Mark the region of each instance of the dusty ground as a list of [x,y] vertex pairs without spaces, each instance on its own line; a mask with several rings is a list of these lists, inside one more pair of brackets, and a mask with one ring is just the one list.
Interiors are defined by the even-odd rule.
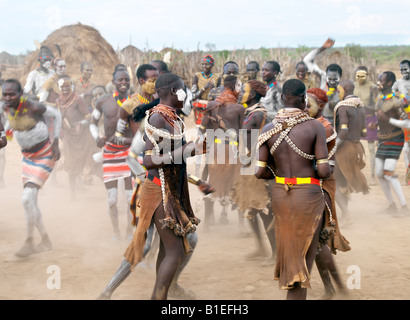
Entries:
[[[39,203],[47,229],[54,246],[54,250],[33,255],[25,259],[16,258],[14,254],[22,245],[26,235],[24,212],[20,201],[22,190],[20,174],[21,168],[21,154],[16,141],[7,146],[6,187],[0,191],[0,299],[35,300],[72,300],[76,299],[91,300],[95,299],[108,282],[122,260],[122,255],[128,244],[126,240],[115,241],[111,239],[112,232],[107,210],[106,192],[102,182],[96,178],[91,186],[86,186],[79,190],[75,201],[70,199],[66,172],[58,172],[59,187],[53,186],[51,178],[40,192]],[[352,283],[350,278],[353,274],[357,276],[354,289],[348,289],[348,295],[338,298],[358,300],[405,299],[410,298],[410,218],[398,219],[386,214],[376,213],[387,205],[379,187],[375,186],[368,195],[354,194],[350,203],[351,215],[354,219],[353,225],[341,226],[341,231],[351,244],[352,250],[347,253],[339,253],[335,257],[340,272],[346,284]],[[240,232],[237,213],[231,212],[229,226],[217,225],[207,233],[200,224],[198,232],[199,242],[190,262],[180,280],[180,284],[194,291],[197,299],[230,300],[281,300],[285,298],[285,292],[279,290],[277,282],[273,280],[273,266],[267,267],[261,266],[265,258],[251,259],[247,257],[255,248],[256,243],[252,234],[245,235]],[[138,267],[113,295],[113,299],[132,299],[145,300],[150,299],[155,279],[154,267]],[[312,275],[312,287],[308,292],[308,300],[319,299],[323,293],[323,287],[315,266]],[[198,217],[203,218],[203,208],[199,191],[191,185],[192,203]],[[56,273],[50,266],[57,266],[61,273],[61,288],[50,288],[50,277]],[[120,192],[119,203],[121,229],[125,232],[125,197]],[[405,171],[401,160],[398,171],[402,178]],[[409,186],[403,189],[410,204]],[[366,167],[364,171],[368,177],[370,168]]]

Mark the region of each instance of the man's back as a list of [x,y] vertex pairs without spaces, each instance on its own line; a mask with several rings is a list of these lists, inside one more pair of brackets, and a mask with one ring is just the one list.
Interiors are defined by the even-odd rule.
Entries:
[[[365,108],[361,107],[354,108],[341,105],[337,112],[336,117],[340,119],[347,119],[348,132],[344,140],[360,140],[362,136],[362,131],[366,128],[365,115]],[[336,122],[337,128],[337,132],[339,132],[341,127],[339,121]]]
[[219,108],[218,113],[221,116],[226,127],[226,129],[232,129],[236,131],[238,133],[240,128],[242,127],[243,119],[244,121],[245,108],[241,105],[236,103],[232,103]]

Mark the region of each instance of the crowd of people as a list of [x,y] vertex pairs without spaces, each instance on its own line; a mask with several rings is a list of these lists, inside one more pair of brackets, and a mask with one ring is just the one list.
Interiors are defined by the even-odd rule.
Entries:
[[[16,253],[17,257],[24,258],[36,253],[52,249],[52,242],[47,233],[38,204],[38,193],[48,178],[58,180],[56,172],[63,169],[68,173],[71,196],[74,200],[78,183],[90,184],[94,177],[99,177],[106,187],[108,210],[115,240],[121,238],[118,213],[119,181],[124,181],[127,211],[127,226],[124,237],[130,242],[120,266],[98,298],[110,299],[113,293],[150,251],[158,250],[155,284],[151,299],[167,299],[168,294],[187,299],[193,299],[195,294],[178,286],[178,277],[188,263],[198,241],[196,230],[200,222],[191,206],[188,183],[196,185],[202,193],[205,213],[203,224],[207,231],[216,224],[228,224],[228,208],[238,212],[240,223],[248,219],[258,242],[254,255],[266,255],[263,237],[268,237],[270,257],[264,264],[275,265],[275,276],[281,289],[288,290],[287,299],[306,299],[313,262],[317,266],[328,298],[335,293],[332,278],[339,289],[343,289],[332,254],[350,250],[349,241],[341,234],[339,221],[350,222],[348,202],[352,193],[370,193],[369,187],[378,183],[386,198],[386,211],[396,217],[410,217],[402,186],[410,183],[409,162],[410,96],[410,60],[400,61],[401,80],[392,71],[385,71],[378,76],[376,85],[369,80],[367,66],[359,66],[355,71],[355,79],[343,79],[342,67],[334,63],[321,70],[316,61],[317,56],[334,45],[334,40],[328,39],[321,47],[312,51],[296,64],[294,75],[286,75],[287,80],[279,84],[280,61],[265,61],[260,69],[259,61],[250,61],[242,73],[236,61],[226,61],[221,74],[213,72],[215,61],[212,55],[203,56],[200,72],[195,73],[191,83],[184,83],[180,76],[169,71],[166,63],[160,60],[140,65],[136,71],[136,83],[132,83],[127,67],[121,64],[113,67],[112,81],[106,85],[92,79],[93,62],[81,62],[81,77],[75,80],[67,74],[65,59],[54,56],[48,47],[42,46],[38,55],[39,67],[30,73],[24,86],[17,79],[6,79],[2,85],[0,133],[0,187],[4,187],[3,178],[6,144],[15,138],[23,154],[22,170],[23,188],[22,201],[27,222],[27,236],[22,247]],[[186,141],[187,116],[193,116],[198,136],[192,141]],[[405,179],[401,182],[395,168],[403,152],[405,163]],[[195,173],[188,172],[187,160],[195,156]],[[217,222],[214,205],[217,200],[223,209]],[[370,164],[371,174],[369,181],[362,172],[366,164]],[[34,244],[34,229],[40,232],[41,242]],[[262,219],[264,229],[262,233],[257,220]],[[399,206],[394,203],[393,192],[399,200]]]

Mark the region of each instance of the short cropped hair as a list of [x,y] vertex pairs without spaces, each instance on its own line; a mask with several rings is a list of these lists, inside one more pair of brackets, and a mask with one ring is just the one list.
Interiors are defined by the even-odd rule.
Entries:
[[230,75],[224,78],[224,87],[233,87],[236,83],[238,78],[237,77],[233,75]]
[[159,72],[168,73],[170,72],[167,65],[164,61],[160,60],[155,60],[151,61],[151,63],[154,62],[159,64],[160,68]]
[[183,81],[182,80],[178,75],[171,73],[166,73],[159,76],[155,84],[155,88],[157,91],[160,90],[168,89],[169,90],[177,85],[179,81]]
[[271,66],[272,64],[272,67],[273,71],[277,71],[279,74],[281,71],[281,69],[280,64],[276,61],[269,61],[265,62],[270,64]]
[[326,73],[330,72],[328,71],[338,72],[341,77],[342,75],[342,68],[337,64],[330,64],[326,69]]
[[390,71],[386,71],[382,73],[387,75],[387,81],[391,81],[393,85],[396,81],[396,77],[394,73]]
[[147,70],[153,70],[157,71],[157,70],[153,65],[149,64],[144,64],[140,66],[139,66],[136,72],[137,79],[143,79],[145,80],[147,78],[146,73]]
[[8,79],[4,81],[3,85],[6,85],[7,83],[11,83],[15,84],[19,93],[22,92],[22,87],[20,82],[16,79]]
[[250,61],[247,65],[247,66],[252,65],[252,64],[256,66],[256,70],[259,71],[260,71],[260,67],[258,62],[256,61]]
[[295,96],[299,96],[305,93],[306,91],[306,87],[303,82],[297,79],[289,79],[291,80],[287,80],[283,85],[282,92],[284,95]]
[[410,68],[410,61],[408,60],[402,60],[400,63],[400,65],[404,64],[408,64]]

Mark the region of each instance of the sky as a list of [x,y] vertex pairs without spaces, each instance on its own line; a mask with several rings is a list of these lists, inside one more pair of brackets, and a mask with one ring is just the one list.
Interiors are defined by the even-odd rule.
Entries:
[[311,0],[307,1],[297,0],[280,1],[276,0],[209,0],[205,1],[169,0],[123,0],[119,1],[91,0],[49,1],[51,0],[22,1],[0,0],[0,19],[2,27],[0,35],[0,52],[5,51],[11,54],[23,54],[36,49],[34,41],[43,42],[50,33],[63,26],[80,23],[96,28],[107,41],[116,49],[121,49],[130,44],[140,49],[160,50],[168,46],[182,51],[206,50],[211,47],[217,50],[252,49],[277,47],[288,48],[303,46],[318,47],[329,37],[336,40],[335,47],[342,47],[348,44],[359,44],[363,46],[394,45],[410,45],[410,0]]

